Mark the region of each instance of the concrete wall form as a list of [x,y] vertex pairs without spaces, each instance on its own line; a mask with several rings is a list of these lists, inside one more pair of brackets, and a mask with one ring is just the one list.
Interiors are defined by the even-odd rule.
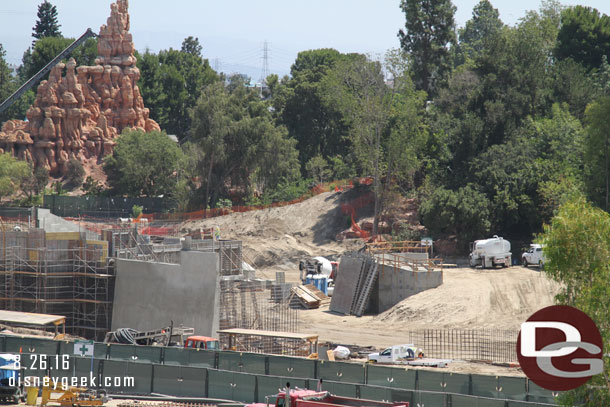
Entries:
[[177,326],[182,325],[194,328],[197,334],[215,336],[218,325],[218,296],[219,288],[218,255],[212,252],[184,251],[181,255],[181,264],[172,264],[123,259],[116,259],[116,280],[113,309],[112,330],[129,327],[141,331],[155,329],[170,325],[171,320]]

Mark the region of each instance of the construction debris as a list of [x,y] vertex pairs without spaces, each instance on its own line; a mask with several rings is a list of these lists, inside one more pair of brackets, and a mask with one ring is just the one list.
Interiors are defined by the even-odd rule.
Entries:
[[299,301],[301,305],[307,309],[319,308],[321,305],[330,303],[330,297],[327,296],[321,291],[311,284],[307,284],[305,285],[300,285],[291,288],[292,295],[296,296]]

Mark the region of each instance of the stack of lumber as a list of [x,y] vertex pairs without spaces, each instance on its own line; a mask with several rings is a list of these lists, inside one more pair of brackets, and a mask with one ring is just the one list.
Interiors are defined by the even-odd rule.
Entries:
[[307,309],[312,309],[317,308],[321,305],[326,304],[330,302],[330,297],[327,296],[321,291],[311,284],[305,285],[299,285],[291,288],[292,295],[296,297],[299,301],[302,306]]

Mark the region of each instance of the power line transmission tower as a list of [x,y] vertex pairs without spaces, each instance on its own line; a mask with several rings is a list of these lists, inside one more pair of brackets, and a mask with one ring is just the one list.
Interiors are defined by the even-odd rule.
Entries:
[[262,85],[266,80],[266,79],[269,74],[269,64],[268,66],[269,54],[268,44],[267,40],[264,41],[263,50],[263,55],[262,59],[263,59],[262,69],[260,81]]
[[220,64],[220,62],[218,58],[215,58],[214,61],[214,68],[213,66],[214,71],[219,72]]

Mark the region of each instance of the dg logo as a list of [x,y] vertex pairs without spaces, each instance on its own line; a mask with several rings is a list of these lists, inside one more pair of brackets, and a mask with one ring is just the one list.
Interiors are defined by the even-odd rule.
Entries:
[[573,307],[567,306],[551,306],[540,310],[533,314],[526,322],[522,323],[517,343],[517,354],[520,365],[527,377],[539,386],[552,391],[564,391],[573,389],[584,384],[593,376],[603,372],[603,344],[601,334],[593,321],[583,312]]

